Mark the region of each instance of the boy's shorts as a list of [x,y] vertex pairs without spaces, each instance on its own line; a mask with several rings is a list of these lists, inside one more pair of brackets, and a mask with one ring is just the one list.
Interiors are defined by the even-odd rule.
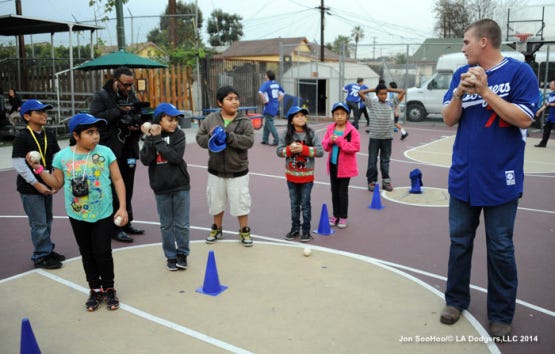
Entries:
[[229,200],[230,210],[230,214],[233,216],[241,216],[250,214],[251,200],[249,189],[249,175],[247,174],[241,177],[227,178],[218,177],[209,173],[208,175],[207,188],[206,192],[209,211],[209,215],[217,215],[224,211],[227,203]]

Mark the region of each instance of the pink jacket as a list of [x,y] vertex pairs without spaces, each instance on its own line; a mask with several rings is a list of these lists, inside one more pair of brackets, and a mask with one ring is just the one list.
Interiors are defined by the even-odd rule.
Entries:
[[[338,178],[348,178],[358,176],[358,168],[356,156],[356,153],[360,151],[360,136],[358,130],[348,121],[343,135],[337,138],[335,144],[339,147],[338,164]],[[334,132],[336,124],[332,122],[327,128],[326,133],[322,141],[323,150],[329,152],[327,160],[327,172],[330,173],[330,161],[333,144],[331,137]]]

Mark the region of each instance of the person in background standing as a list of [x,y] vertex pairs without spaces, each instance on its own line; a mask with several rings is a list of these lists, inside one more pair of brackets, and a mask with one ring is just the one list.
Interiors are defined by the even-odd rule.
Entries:
[[20,120],[23,116],[20,112],[21,104],[22,106],[22,101],[21,97],[17,94],[16,90],[12,88],[10,88],[8,94],[8,101],[10,106],[10,110],[8,112],[8,119],[12,125],[16,125],[18,120]]
[[536,117],[540,117],[543,111],[547,110],[548,114],[544,124],[542,139],[535,147],[545,148],[549,139],[552,128],[555,121],[555,79],[549,83],[551,91],[546,101],[542,106],[536,113]]
[[278,145],[279,136],[274,123],[274,118],[278,115],[279,109],[279,105],[284,96],[285,92],[279,83],[275,79],[275,73],[269,69],[265,75],[266,82],[263,83],[259,90],[258,94],[261,101],[264,105],[263,116],[264,114],[264,125],[262,139],[262,144],[269,144],[269,134],[271,133],[273,137],[273,141],[272,146]]
[[[140,122],[137,118],[140,112],[136,111],[139,102],[133,91],[134,81],[134,74],[128,67],[120,67],[113,72],[112,78],[107,81],[103,88],[94,95],[90,108],[91,115],[105,119],[109,124],[100,127],[100,144],[110,147],[117,158],[118,166],[126,187],[126,206],[129,219],[129,223],[122,227],[114,226],[112,238],[121,242],[134,242],[128,234],[139,235],[145,232],[141,229],[137,229],[130,224],[133,219],[133,212],[131,202],[133,194],[136,162],[139,157]],[[113,211],[119,210],[119,200],[114,197]]]
[[361,113],[360,108],[360,102],[362,101],[362,97],[359,95],[359,91],[363,88],[360,87],[363,85],[364,78],[357,78],[356,83],[352,83],[347,85],[342,90],[347,93],[346,102],[350,109],[353,113],[353,125],[357,130],[359,127],[359,122]]

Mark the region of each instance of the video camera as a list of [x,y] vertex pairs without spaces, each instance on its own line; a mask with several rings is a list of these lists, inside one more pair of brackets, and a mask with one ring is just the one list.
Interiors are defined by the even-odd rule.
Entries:
[[119,104],[118,107],[132,107],[128,111],[127,110],[120,119],[120,124],[127,126],[139,126],[146,121],[149,115],[142,114],[142,109],[150,107],[150,102],[136,102],[129,104]]

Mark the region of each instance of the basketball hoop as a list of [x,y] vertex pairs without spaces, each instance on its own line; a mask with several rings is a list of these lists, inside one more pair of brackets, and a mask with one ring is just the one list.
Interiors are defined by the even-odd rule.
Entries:
[[520,52],[524,54],[528,53],[527,52],[527,44],[528,38],[532,36],[532,34],[530,33],[516,33],[512,36],[518,39],[515,43],[515,49]]

